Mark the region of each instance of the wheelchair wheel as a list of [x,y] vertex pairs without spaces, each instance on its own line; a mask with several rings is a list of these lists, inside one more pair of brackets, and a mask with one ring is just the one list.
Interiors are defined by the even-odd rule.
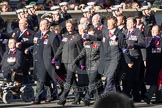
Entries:
[[21,91],[20,98],[23,100],[21,101],[28,102],[29,102],[33,100],[34,98],[34,88],[33,90],[32,86],[24,86],[19,90]]
[[2,101],[6,104],[11,103],[13,100],[13,95],[11,91],[7,91],[3,93],[2,97]]

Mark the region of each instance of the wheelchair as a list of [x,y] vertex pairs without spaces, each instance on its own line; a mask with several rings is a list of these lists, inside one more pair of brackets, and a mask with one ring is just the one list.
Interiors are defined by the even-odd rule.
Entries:
[[34,98],[34,90],[32,86],[32,84],[24,84],[19,80],[23,78],[23,74],[21,73],[12,72],[10,80],[9,80],[5,78],[1,78],[0,81],[1,79],[0,84],[0,97],[5,104],[8,104],[14,101],[14,99],[20,98],[21,100],[25,102],[29,102],[33,100]]

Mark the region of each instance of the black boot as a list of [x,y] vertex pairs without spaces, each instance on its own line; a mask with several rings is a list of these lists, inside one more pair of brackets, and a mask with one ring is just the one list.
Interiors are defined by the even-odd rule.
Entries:
[[60,105],[64,106],[66,102],[66,100],[60,100],[56,103],[59,105]]
[[71,103],[75,105],[80,104],[81,98],[80,93],[77,93],[73,102]]
[[85,99],[83,101],[85,106],[90,106],[90,101]]
[[151,100],[151,98],[150,98],[148,93],[145,94],[144,102],[147,102],[145,103],[150,104]]
[[72,103],[74,105],[80,104],[81,98],[77,98],[79,99],[75,99]]
[[145,97],[144,99],[144,103],[145,102],[148,104],[150,104],[151,100],[149,98]]

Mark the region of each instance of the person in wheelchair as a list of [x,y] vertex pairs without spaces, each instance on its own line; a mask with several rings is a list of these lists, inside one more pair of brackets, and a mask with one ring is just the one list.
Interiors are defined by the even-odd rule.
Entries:
[[22,83],[23,75],[22,70],[21,72],[22,68],[22,64],[23,58],[22,60],[22,55],[21,51],[19,51],[16,47],[16,40],[14,38],[10,38],[8,41],[8,47],[3,56],[1,63],[1,69],[0,78],[4,80],[7,80],[7,82],[11,82],[9,81],[13,82],[13,81],[17,83],[17,84],[21,84]]

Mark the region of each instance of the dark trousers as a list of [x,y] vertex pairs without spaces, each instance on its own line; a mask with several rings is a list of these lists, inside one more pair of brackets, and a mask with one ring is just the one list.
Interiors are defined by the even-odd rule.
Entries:
[[130,82],[124,81],[122,82],[123,84],[123,90],[124,94],[125,94],[129,97],[131,98],[133,95],[133,99],[136,100],[140,99],[139,88],[140,90],[139,83],[135,81],[136,82]]
[[[65,80],[66,82],[64,84],[64,89],[60,97],[60,100],[64,101],[64,99],[65,101],[67,97],[73,83],[76,83],[76,78],[75,75],[74,70],[72,70],[71,64],[64,64],[66,69],[67,73]],[[74,84],[76,85],[78,84]]]
[[51,100],[51,91],[52,89],[50,80],[49,82],[45,82],[37,81],[37,85],[36,92],[35,101],[41,101],[41,97],[43,92],[44,92],[45,89],[46,91],[46,98],[47,100]]
[[92,71],[88,71],[89,84],[88,85],[88,90],[85,96],[86,101],[87,100],[91,100],[90,99],[91,94],[93,94],[95,98],[98,98],[98,92],[99,84],[96,83],[98,83],[97,80],[97,75],[98,75],[97,71],[91,72]]
[[117,71],[118,67],[119,64],[117,60],[116,61],[114,60],[110,60],[112,61],[108,62],[108,66],[105,66],[106,76],[106,85],[104,90],[104,94],[108,93],[112,91],[116,91],[115,81],[114,77],[115,78],[114,76],[116,71]]
[[56,81],[52,81],[53,88],[52,89],[52,95],[53,99],[58,99],[58,93],[57,86],[57,82]]
[[145,67],[143,62],[141,62],[141,66],[140,77],[140,87],[141,97],[142,99],[146,97],[144,96],[147,90],[146,91],[146,86],[144,82],[145,71]]
[[141,89],[140,85],[141,86],[140,82],[141,84],[140,79],[140,72],[141,68],[140,68],[142,60],[140,59],[142,58],[133,58],[132,61],[133,59],[133,63],[134,63],[132,68],[128,68],[127,72],[128,71],[126,76],[124,80],[123,81],[123,91],[127,96],[131,97],[133,96],[134,101],[139,101],[141,97],[140,94],[140,87]]

